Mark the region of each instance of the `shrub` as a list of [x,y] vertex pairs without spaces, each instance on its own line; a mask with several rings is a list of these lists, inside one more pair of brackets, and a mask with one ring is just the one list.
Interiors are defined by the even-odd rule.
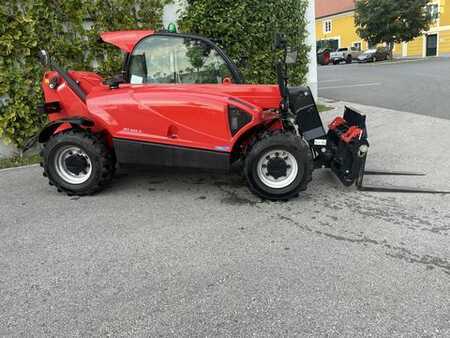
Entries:
[[238,1],[224,0],[220,1],[212,0],[189,0],[186,9],[182,12],[178,25],[183,32],[200,34],[218,41],[220,45],[237,64],[241,70],[247,82],[252,83],[275,83],[276,79],[274,68],[274,53],[272,49],[275,32],[282,32],[286,34],[290,45],[299,51],[299,59],[296,65],[290,68],[290,82],[294,84],[300,84],[304,83],[307,70],[307,58],[308,48],[305,43],[306,31],[306,24],[305,13],[307,6],[307,0],[242,0]]
[[68,68],[92,70],[94,59],[99,66],[95,69],[104,75],[111,75],[121,67],[120,51],[97,43],[99,33],[103,31],[126,29],[161,29],[162,23],[163,7],[169,0],[66,0],[62,1],[50,0],[10,0],[0,2],[0,137],[21,147],[29,137],[37,133],[46,120],[46,116],[39,115],[35,108],[42,99],[40,86],[43,70],[36,60],[37,50],[44,48],[62,65]]

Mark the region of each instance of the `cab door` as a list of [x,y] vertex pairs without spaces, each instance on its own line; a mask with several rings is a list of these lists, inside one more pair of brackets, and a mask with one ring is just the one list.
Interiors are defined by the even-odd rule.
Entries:
[[[125,90],[134,109],[122,112],[118,122],[123,125],[132,124],[120,137],[127,138],[138,138],[142,141],[210,150],[218,150],[229,151],[232,136],[228,126],[228,105],[227,95],[221,94],[220,87],[240,82],[240,78],[225,55],[206,39],[176,34],[156,34],[143,39],[137,45],[129,57],[128,74],[129,83],[121,86],[120,90]],[[127,136],[127,130],[134,131]]]

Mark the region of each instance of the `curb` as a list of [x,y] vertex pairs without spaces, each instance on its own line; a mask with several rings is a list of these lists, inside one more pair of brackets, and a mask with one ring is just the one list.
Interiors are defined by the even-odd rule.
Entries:
[[5,172],[17,170],[30,168],[39,166],[39,164],[33,164],[31,165],[21,166],[8,168],[2,169],[0,169],[0,173]]

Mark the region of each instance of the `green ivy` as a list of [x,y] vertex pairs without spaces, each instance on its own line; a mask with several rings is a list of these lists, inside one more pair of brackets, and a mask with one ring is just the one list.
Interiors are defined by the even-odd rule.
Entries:
[[36,112],[36,107],[42,100],[40,85],[44,69],[37,62],[36,56],[38,49],[45,49],[62,65],[68,68],[78,70],[93,70],[93,64],[98,64],[96,71],[106,76],[114,74],[120,69],[122,58],[119,50],[98,43],[99,32],[126,29],[162,29],[163,6],[171,0],[9,0],[0,2],[0,137],[21,147],[27,139],[37,133],[47,119]]
[[237,1],[225,0],[188,0],[188,7],[182,12],[178,25],[183,32],[196,33],[216,40],[232,59],[237,63],[247,82],[252,83],[275,83],[276,79],[274,67],[274,53],[272,47],[275,32],[282,32],[287,35],[290,46],[296,48],[299,53],[298,63],[290,68],[290,84],[304,84],[307,71],[307,54],[309,50],[305,43],[306,33],[306,24],[305,13],[307,6],[307,0],[241,0]]

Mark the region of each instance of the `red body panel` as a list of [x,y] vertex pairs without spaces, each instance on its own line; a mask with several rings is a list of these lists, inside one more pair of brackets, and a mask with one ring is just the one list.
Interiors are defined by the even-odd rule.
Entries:
[[[242,85],[122,85],[117,89],[105,90],[101,88],[93,90],[88,96],[87,102],[88,110],[109,133],[113,137],[141,141],[167,144],[211,150],[231,151],[234,144],[245,131],[262,123],[266,119],[273,119],[275,116],[263,116],[262,111],[266,109],[277,109],[280,99],[278,86]],[[228,105],[233,105],[249,113],[253,120],[233,136],[230,132],[228,118]]]
[[133,49],[137,42],[141,40],[141,39],[154,33],[154,31],[150,30],[131,30],[129,31],[105,32],[100,35],[102,41],[106,42],[118,47],[125,52],[130,53]]
[[[111,137],[212,150],[230,152],[240,136],[248,130],[269,120],[277,118],[275,114],[262,114],[266,110],[279,108],[280,96],[278,87],[273,85],[241,85],[237,84],[185,85],[151,85],[133,85],[125,84],[115,89],[111,89],[102,83],[99,77],[91,73],[83,73],[70,72],[71,76],[80,81],[80,86],[88,93],[85,105],[63,82],[56,90],[48,88],[44,81],[44,94],[47,102],[59,101],[63,110],[60,114],[50,114],[50,121],[69,116],[83,116],[95,121],[96,131],[106,130]],[[230,104],[252,115],[252,121],[233,136],[229,128],[228,109]],[[45,74],[47,79],[57,75],[53,72]]]
[[[106,131],[110,138],[116,138],[226,152],[231,152],[242,135],[251,129],[280,118],[273,110],[278,110],[281,98],[278,85],[217,84],[123,84],[113,89],[103,83],[103,79],[95,73],[69,71],[69,75],[76,81],[87,95],[85,103],[60,79],[56,89],[49,88],[49,81],[59,75],[55,72],[46,72],[42,86],[46,102],[59,102],[62,108],[62,112],[50,114],[49,119],[52,121],[71,116],[80,116],[95,121],[94,132]],[[117,46],[129,54],[139,40],[154,33],[152,31],[127,31],[125,32],[108,32],[101,35],[102,40]],[[228,110],[230,104],[248,113],[253,119],[234,135],[230,132]],[[275,126],[280,129],[282,124],[271,124]]]

